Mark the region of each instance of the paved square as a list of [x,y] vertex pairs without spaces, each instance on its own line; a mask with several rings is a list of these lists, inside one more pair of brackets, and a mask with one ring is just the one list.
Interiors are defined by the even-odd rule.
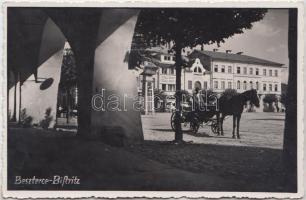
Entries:
[[[233,123],[232,116],[227,116],[224,122],[224,136],[218,136],[214,134],[209,126],[200,127],[198,133],[194,134],[190,132],[185,132],[183,137],[185,141],[191,141],[198,144],[212,144],[221,145],[240,146],[263,147],[277,149],[283,149],[283,137],[285,117],[285,113],[243,113],[240,122],[240,133],[241,139],[232,139],[232,125]],[[172,141],[174,138],[174,133],[171,128],[170,121],[171,113],[154,113],[156,114],[142,116],[143,129],[144,133],[144,139],[152,141]]]

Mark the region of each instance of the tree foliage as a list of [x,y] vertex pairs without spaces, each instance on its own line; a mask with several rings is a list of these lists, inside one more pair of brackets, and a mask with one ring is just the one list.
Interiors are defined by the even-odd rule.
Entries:
[[61,87],[70,88],[71,86],[75,86],[76,84],[77,79],[76,66],[75,60],[73,52],[70,48],[68,48],[64,50],[64,54],[62,63],[61,78],[61,83],[60,81]]
[[272,104],[272,103],[277,101],[277,98],[275,94],[269,94],[265,95],[265,97],[263,99],[264,104],[265,103]]
[[135,30],[138,36],[142,36],[141,40],[149,46],[174,41],[175,45],[178,45],[182,47],[186,47],[188,46],[193,47],[199,44],[210,44],[215,43],[219,44],[235,34],[241,34],[245,29],[249,29],[252,27],[252,23],[261,20],[264,16],[266,12],[266,9],[255,9],[251,8],[235,9],[230,8],[220,9],[204,8],[206,9],[192,8],[188,9],[184,8],[169,8],[161,9],[143,9],[139,16],[139,19]]

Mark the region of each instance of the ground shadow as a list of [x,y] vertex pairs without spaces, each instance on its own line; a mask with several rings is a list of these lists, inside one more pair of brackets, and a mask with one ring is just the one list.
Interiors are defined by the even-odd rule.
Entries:
[[286,183],[283,182],[286,171],[283,167],[282,156],[282,150],[257,147],[239,146],[204,144],[186,143],[177,145],[173,145],[173,142],[157,141],[146,141],[142,144],[127,148],[128,151],[140,154],[145,157],[171,166],[180,169],[199,174],[206,173],[215,174],[228,180],[233,180],[232,187],[227,189],[230,191],[237,189],[237,191],[251,191],[249,192],[259,191],[263,192],[274,191],[283,192],[283,188]]
[[171,129],[149,129],[153,131],[167,132],[173,132],[173,130]]
[[254,120],[267,121],[285,121],[285,119],[276,119],[268,118],[265,118],[261,119],[252,119]]
[[212,135],[207,134],[209,133],[199,131],[196,133],[195,133],[191,131],[188,131],[184,132],[185,134],[190,135],[194,137],[216,137]]
[[[170,191],[217,191],[284,192],[283,171],[281,157],[283,151],[265,148],[203,144],[176,144],[172,142],[148,141],[138,144],[129,145],[122,148],[116,148],[105,144],[98,140],[85,140],[76,136],[72,133],[58,132],[51,130],[42,130],[30,128],[8,128],[8,190],[137,190],[148,191],[153,190]],[[55,175],[66,176],[78,176],[81,180],[81,184],[77,185],[24,185],[15,184],[16,175],[29,179],[34,176],[44,178],[51,178]]]

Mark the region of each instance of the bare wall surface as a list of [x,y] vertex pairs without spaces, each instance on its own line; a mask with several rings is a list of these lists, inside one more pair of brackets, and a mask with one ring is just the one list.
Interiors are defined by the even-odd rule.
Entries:
[[[94,79],[93,88],[94,94],[101,94],[101,90],[105,89],[106,111],[92,111],[92,132],[95,134],[115,134],[119,132],[124,135],[128,141],[139,141],[143,140],[142,127],[141,123],[140,112],[133,109],[134,96],[137,97],[136,80],[135,75],[128,68],[128,62],[126,59],[130,49],[138,14],[138,10],[124,9],[117,9],[113,10],[106,10],[102,13],[98,35],[98,45],[95,52],[94,73]],[[113,97],[109,102],[107,99],[111,95],[115,95],[120,98]],[[111,107],[116,109],[112,110],[107,109],[107,104]],[[110,23],[109,17],[113,17],[112,23]],[[111,101],[116,101],[119,103],[108,103]],[[126,93],[127,98],[123,99]],[[108,30],[114,30],[110,33]],[[119,105],[118,109],[115,105]]]

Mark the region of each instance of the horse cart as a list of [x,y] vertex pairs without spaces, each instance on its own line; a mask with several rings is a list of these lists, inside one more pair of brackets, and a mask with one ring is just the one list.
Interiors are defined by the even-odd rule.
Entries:
[[200,127],[209,126],[211,127],[211,131],[215,134],[218,134],[218,123],[216,118],[214,117],[215,113],[211,112],[203,111],[199,112],[193,111],[182,111],[180,117],[176,118],[176,112],[173,112],[171,116],[171,127],[174,132],[175,130],[175,120],[179,120],[182,125],[182,127],[187,128],[189,128],[189,131],[194,132],[192,133],[197,134]]

